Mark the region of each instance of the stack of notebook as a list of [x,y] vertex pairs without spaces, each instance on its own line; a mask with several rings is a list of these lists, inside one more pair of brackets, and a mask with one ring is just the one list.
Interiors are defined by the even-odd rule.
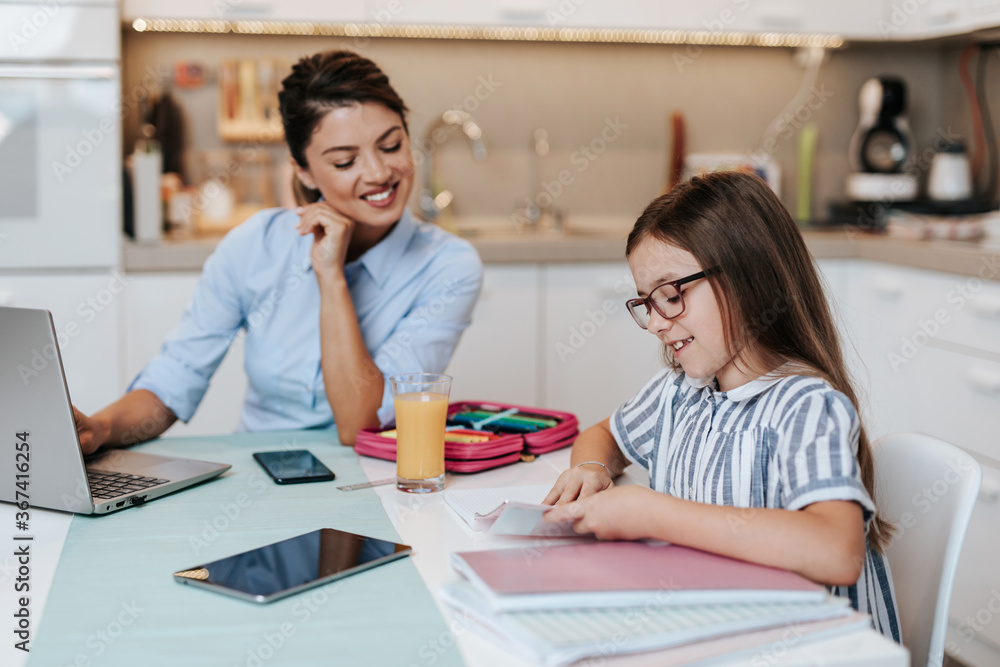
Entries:
[[[795,643],[870,626],[869,618],[850,609],[847,599],[830,596],[825,588],[793,573],[664,543],[528,540],[519,547],[455,553],[451,564],[463,579],[443,586],[441,596],[482,632],[534,663],[555,666],[594,656],[608,657],[656,649],[670,649],[662,657],[662,664],[687,664],[726,655],[760,653],[775,642],[794,637]],[[477,522],[474,514],[465,518],[472,526]]]

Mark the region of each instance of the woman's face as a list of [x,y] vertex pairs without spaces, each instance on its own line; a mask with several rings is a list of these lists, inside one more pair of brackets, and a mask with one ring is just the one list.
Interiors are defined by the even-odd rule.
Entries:
[[399,219],[412,190],[414,171],[409,139],[399,115],[381,104],[373,103],[360,103],[344,107],[332,107],[319,122],[305,151],[308,168],[303,169],[295,165],[299,179],[308,187],[314,185],[330,205],[359,224],[380,228],[390,226]]
[[[698,279],[680,287],[685,307],[681,315],[670,320],[663,318],[653,309],[647,329],[670,348],[674,359],[688,376],[694,378],[716,377],[721,390],[727,391],[758,377],[760,373],[748,372],[749,367],[739,355],[728,349],[725,343],[722,310],[708,279]],[[648,236],[637,245],[627,260],[636,283],[638,295],[643,298],[662,283],[687,277],[703,270],[690,252]],[[738,357],[739,369],[734,362]]]

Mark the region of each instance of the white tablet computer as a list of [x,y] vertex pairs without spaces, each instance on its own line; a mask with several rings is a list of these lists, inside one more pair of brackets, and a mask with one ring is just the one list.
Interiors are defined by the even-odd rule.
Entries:
[[202,587],[253,602],[264,603],[271,602],[310,588],[381,565],[408,555],[413,550],[409,546],[329,528],[324,528],[185,570],[174,573],[174,579],[179,583]]

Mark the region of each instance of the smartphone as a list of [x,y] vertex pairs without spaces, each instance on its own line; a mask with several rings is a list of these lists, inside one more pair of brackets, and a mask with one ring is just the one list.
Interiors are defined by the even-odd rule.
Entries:
[[261,465],[277,484],[288,484],[334,480],[336,475],[320,461],[308,450],[282,450],[269,452],[258,452],[253,454],[254,459]]
[[267,603],[407,556],[413,550],[409,546],[329,528],[324,528],[188,569],[173,573],[174,580],[178,583],[204,588],[252,602]]

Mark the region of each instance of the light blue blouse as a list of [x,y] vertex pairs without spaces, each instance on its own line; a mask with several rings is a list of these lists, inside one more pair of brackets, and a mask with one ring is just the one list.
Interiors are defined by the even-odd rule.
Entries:
[[[152,390],[182,421],[190,420],[208,388],[211,378],[236,336],[245,336],[245,368],[249,383],[237,431],[333,428],[333,415],[325,393],[321,364],[319,327],[320,295],[310,258],[313,235],[300,236],[295,228],[299,217],[288,209],[271,209],[257,213],[228,234],[205,263],[203,274],[179,325],[164,341],[160,354],[147,364],[128,388]],[[481,286],[482,264],[472,245],[432,225],[415,220],[407,209],[387,236],[358,259],[345,265],[345,273],[365,345],[386,380],[379,418],[384,425],[394,419],[389,375],[404,372],[443,372],[470,318]],[[359,387],[371,378],[345,377],[338,380]]]

